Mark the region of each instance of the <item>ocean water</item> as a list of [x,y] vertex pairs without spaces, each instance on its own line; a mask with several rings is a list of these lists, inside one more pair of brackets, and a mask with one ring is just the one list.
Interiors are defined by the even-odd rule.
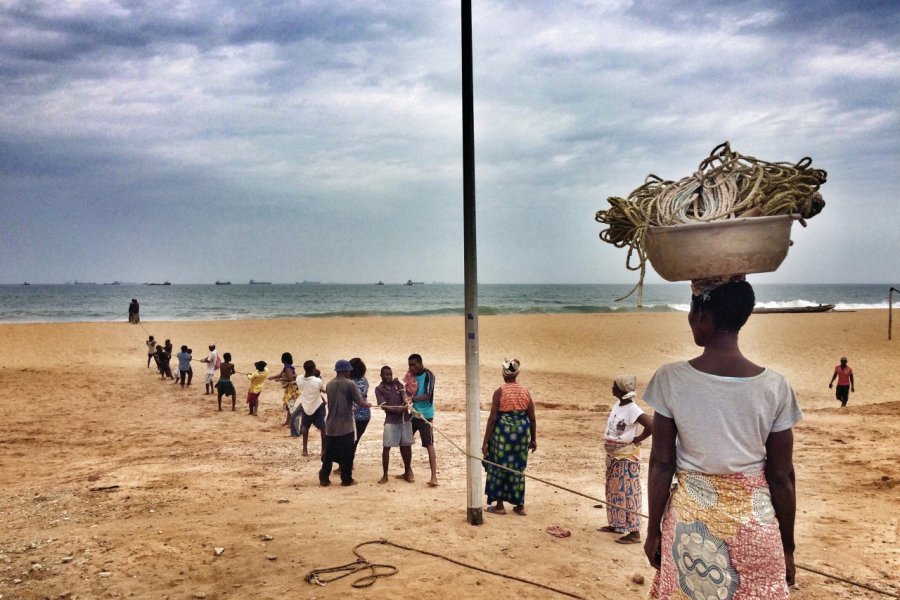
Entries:
[[[462,315],[464,303],[464,288],[460,284],[385,285],[310,284],[214,285],[118,285],[69,284],[65,285],[0,285],[0,323],[126,321],[130,298],[137,298],[140,303],[142,320],[149,321],[388,315]],[[688,311],[690,295],[688,284],[652,284],[644,287],[644,308],[637,309],[634,297],[618,302],[613,299],[629,291],[631,285],[530,285],[484,284],[479,286],[479,314],[591,313],[647,311],[653,312]],[[757,284],[755,288],[758,307],[794,307],[834,304],[839,311],[887,308],[890,284],[850,285],[807,284],[803,285]]]

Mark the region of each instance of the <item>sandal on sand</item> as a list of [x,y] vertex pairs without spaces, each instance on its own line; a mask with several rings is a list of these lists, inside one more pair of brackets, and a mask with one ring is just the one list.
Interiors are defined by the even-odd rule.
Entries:
[[489,506],[484,510],[487,512],[492,514],[505,515],[506,513],[505,509],[499,509],[493,506]]
[[610,526],[605,526],[597,528],[597,531],[601,532],[610,533],[619,533],[616,529]]
[[513,510],[514,513],[520,516],[527,516],[527,512],[524,507],[514,507]]

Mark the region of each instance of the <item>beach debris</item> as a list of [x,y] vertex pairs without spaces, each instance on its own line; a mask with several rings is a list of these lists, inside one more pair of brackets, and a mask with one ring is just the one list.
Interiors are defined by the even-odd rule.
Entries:
[[66,564],[74,560],[74,556],[65,556],[61,558],[61,563]]
[[42,571],[43,569],[43,565],[39,563],[33,563],[31,566],[31,570],[34,571]]
[[222,547],[217,547],[213,548],[213,550],[215,557],[221,556],[224,552],[226,550]]
[[262,541],[271,541],[274,539],[273,536],[266,534],[267,535],[262,535],[261,538]]
[[112,491],[120,489],[120,485],[114,484],[115,485],[96,486],[90,488],[90,491]]
[[16,578],[12,580],[14,584],[18,584],[22,582],[22,580],[20,579]]
[[198,592],[193,594],[193,598],[201,599],[206,598],[206,593],[202,592]]
[[557,525],[547,527],[546,532],[555,537],[560,538],[567,538],[571,536],[571,531]]
[[103,572],[99,572],[98,575],[100,577],[105,577],[103,578],[111,577],[113,573],[111,572],[105,571],[101,571]]
[[631,580],[634,583],[638,585],[643,585],[645,582],[645,578],[640,574],[633,574]]
[[282,504],[288,503],[290,502],[289,499],[285,498],[278,498],[276,501],[277,503]]
[[599,235],[602,240],[619,248],[628,247],[626,269],[640,272],[638,283],[621,300],[642,289],[647,260],[644,239],[649,227],[711,222],[746,217],[785,215],[799,215],[801,223],[821,212],[825,203],[818,189],[826,182],[827,174],[824,170],[812,168],[812,158],[805,157],[795,163],[765,161],[733,151],[727,141],[714,148],[693,174],[678,181],[665,180],[653,174],[647,176],[644,183],[624,197],[608,197],[609,208],[595,212],[595,220],[607,226]]
[[275,555],[268,555],[266,556],[267,560],[273,561],[277,560],[277,556]]

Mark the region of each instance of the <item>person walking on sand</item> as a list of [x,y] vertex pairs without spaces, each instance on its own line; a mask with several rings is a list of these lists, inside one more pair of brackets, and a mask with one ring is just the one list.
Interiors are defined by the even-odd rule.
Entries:
[[652,444],[648,482],[649,514],[644,553],[657,572],[650,590],[650,598],[764,598],[771,600],[788,598],[788,586],[795,584],[794,525],[796,508],[795,475],[792,458],[793,426],[803,417],[795,395],[784,376],[747,360],[738,347],[738,334],[754,309],[755,297],[752,287],[742,277],[695,281],[688,320],[695,344],[704,349],[699,357],[661,366],[650,380],[643,399],[656,411],[652,423]]
[[207,371],[205,377],[205,395],[212,395],[215,389],[214,384],[214,377],[216,369],[220,367],[220,360],[216,350],[216,345],[214,342],[209,344],[209,354],[199,362],[207,363]]
[[218,403],[218,411],[222,412],[222,396],[230,396],[232,403],[232,411],[236,411],[236,392],[233,384],[230,379],[235,371],[234,365],[230,362],[232,357],[230,353],[227,352],[222,355],[224,360],[220,365],[220,378],[216,385],[218,395],[217,399]]
[[268,377],[269,372],[265,361],[257,361],[254,365],[256,371],[246,375],[249,381],[249,385],[247,399],[249,414],[254,416],[258,414],[258,404],[260,394]]
[[[610,410],[605,435],[606,470],[605,483],[606,508],[608,525],[601,527],[597,531],[626,534],[615,541],[624,544],[640,543],[641,539],[640,530],[641,526],[642,496],[640,474],[640,443],[652,435],[652,420],[634,401],[636,394],[636,376],[628,374],[623,374],[616,377],[612,387],[612,394],[617,400]],[[644,429],[637,434],[639,424]]]
[[268,379],[281,382],[283,387],[283,395],[282,399],[283,409],[286,415],[284,426],[291,426],[291,413],[295,403],[299,397],[299,391],[296,380],[297,380],[296,371],[293,365],[293,359],[290,353],[286,352],[281,355],[281,360],[283,367],[279,373]]
[[526,469],[529,449],[533,453],[537,447],[536,418],[534,404],[528,389],[516,381],[520,371],[520,361],[516,359],[504,359],[502,366],[503,384],[493,393],[491,410],[487,423],[481,452],[486,460],[518,472],[513,472],[484,462],[486,473],[485,492],[488,504],[486,511],[495,514],[506,514],[504,500],[514,505],[513,512],[525,517],[525,477],[521,474]]
[[846,406],[849,400],[849,392],[855,392],[854,378],[852,369],[848,364],[848,359],[845,357],[841,357],[839,365],[835,366],[834,372],[829,385],[830,390],[833,386],[835,379],[837,379],[837,385],[835,393],[836,399],[840,402],[842,407]]
[[[315,361],[308,360],[303,363],[304,376],[298,380],[298,387],[300,395],[298,404],[291,418],[293,436],[295,432],[302,437],[302,456],[308,456],[308,440],[310,428],[314,426],[319,430],[322,443],[319,448],[324,447],[324,434],[326,411],[326,406],[321,394],[326,391],[325,385],[320,377]],[[298,431],[297,424],[297,418],[300,422]]]
[[147,368],[149,368],[151,361],[155,358],[157,343],[155,340],[153,335],[150,335],[144,344],[147,346]]
[[381,381],[375,390],[377,404],[385,413],[382,459],[383,475],[378,484],[387,484],[391,448],[398,447],[404,466],[404,472],[401,478],[410,483],[414,482],[414,478],[411,468],[411,449],[413,436],[411,422],[411,416],[408,410],[408,400],[403,384],[393,377],[391,366],[382,366],[380,373]]
[[355,451],[355,428],[353,414],[353,403],[369,408],[368,403],[361,398],[357,385],[349,378],[353,368],[347,360],[340,359],[335,366],[336,377],[326,385],[327,403],[327,411],[324,444],[322,456],[322,466],[319,473],[319,481],[321,486],[329,486],[332,466],[336,461],[340,468],[341,486],[357,485],[352,477],[352,473]]
[[408,358],[408,371],[404,379],[405,388],[411,400],[413,409],[412,428],[413,434],[419,433],[422,446],[427,449],[431,474],[428,486],[435,488],[438,484],[436,470],[436,458],[432,425],[434,417],[434,398],[435,376],[430,370],[424,367],[421,355],[412,353]]
[[132,298],[128,309],[128,313],[129,323],[134,324],[140,324],[139,309],[139,304],[137,299]]

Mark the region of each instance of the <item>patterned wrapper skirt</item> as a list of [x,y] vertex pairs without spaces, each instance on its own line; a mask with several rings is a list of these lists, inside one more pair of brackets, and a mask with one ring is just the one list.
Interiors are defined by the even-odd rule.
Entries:
[[674,599],[788,599],[788,590],[785,580],[785,563],[780,533],[767,482],[763,473],[714,475],[691,472],[678,472],[678,484],[673,491],[662,524],[661,568],[657,573],[651,589],[651,598]]
[[282,403],[290,411],[292,411],[296,402],[300,395],[298,385],[294,382],[289,382],[284,385]]
[[640,475],[639,447],[629,443],[605,441],[606,459],[605,493],[607,518],[609,526],[622,533],[639,531],[641,526],[642,493]]
[[[521,472],[526,469],[528,452],[531,436],[530,420],[526,411],[514,411],[500,414],[489,442],[487,460]],[[524,505],[525,485],[525,476],[483,463],[486,470],[485,492],[489,503],[501,500],[516,505]]]

